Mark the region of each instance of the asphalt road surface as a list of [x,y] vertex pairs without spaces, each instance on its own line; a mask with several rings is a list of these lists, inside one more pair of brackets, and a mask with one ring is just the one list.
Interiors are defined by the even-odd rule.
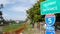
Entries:
[[0,34],[4,34],[2,32],[3,26],[0,26]]

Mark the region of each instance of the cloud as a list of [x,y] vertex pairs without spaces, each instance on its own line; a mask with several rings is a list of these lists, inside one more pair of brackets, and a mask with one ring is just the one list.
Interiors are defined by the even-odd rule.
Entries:
[[9,3],[5,0],[0,0],[0,4],[3,3],[1,4],[5,4]]
[[37,0],[20,0],[17,2],[21,2],[22,3],[21,6],[29,6],[29,7],[33,5],[35,5],[33,4],[37,2]]
[[[16,11],[16,12],[24,11],[24,12],[29,9],[31,6],[30,4],[34,4],[37,0],[33,0],[33,1],[32,0],[0,0],[0,3],[3,3],[4,5],[8,5],[8,7],[5,7],[5,8],[8,8],[9,11]],[[18,4],[18,3],[21,3],[22,2],[22,4]],[[12,7],[9,6],[10,4]],[[21,5],[23,4],[24,6]],[[13,4],[12,6],[11,4]],[[18,4],[18,5],[17,4]],[[27,6],[28,5],[28,6]],[[8,8],[9,7],[9,8]]]
[[9,19],[16,20],[25,20],[27,16],[25,16],[27,15],[23,13],[17,14],[13,14],[15,15],[6,13],[3,12],[3,18],[6,20],[11,20]]
[[30,0],[30,3],[33,4],[37,2],[37,0]]
[[3,13],[3,17],[6,21],[6,19],[10,19],[10,15],[5,13]]
[[8,14],[4,13],[3,16],[10,16]]
[[7,10],[18,12],[24,11],[25,12],[28,8],[29,7],[18,6],[14,6],[12,7]]
[[[26,16],[12,16],[11,19],[16,20],[22,20],[26,19]],[[14,17],[15,17],[15,18],[14,19]]]
[[[26,13],[26,10],[28,10],[32,5],[33,4],[38,1],[37,0],[0,0],[0,4],[3,3],[5,6],[4,6],[4,10],[3,11],[4,11],[4,13],[3,16],[5,19],[13,19],[13,20],[25,20],[27,16],[26,16],[26,14],[23,14]],[[17,14],[18,12],[20,12],[20,14]],[[22,11],[23,13],[21,13]],[[8,11],[6,12],[6,11]],[[13,14],[13,15],[12,14]],[[17,14],[17,15],[16,14]],[[22,14],[22,15],[21,15]]]
[[1,3],[4,4],[14,4],[18,2],[27,3],[28,3],[32,4],[36,2],[38,0],[0,0],[0,5]]
[[8,0],[0,0],[0,4],[5,4],[3,5],[12,4],[16,2],[11,2]]
[[[12,7],[10,7],[8,6],[9,8],[8,8],[9,11],[21,12],[21,11],[25,12],[26,10],[28,10],[31,6],[30,4],[34,4],[37,0],[34,0],[32,1],[32,0],[5,0],[5,2],[4,2],[5,4],[13,4]],[[22,2],[22,4],[17,4]],[[4,1],[4,0],[1,0]],[[22,5],[22,4],[24,4]],[[28,5],[28,6],[27,6]]]
[[8,20],[12,19],[13,20],[25,20],[26,18],[26,16],[22,16],[16,15],[8,15],[6,14],[3,16],[5,20],[8,19]]
[[30,3],[32,4],[38,1],[36,0],[17,0],[24,3]]

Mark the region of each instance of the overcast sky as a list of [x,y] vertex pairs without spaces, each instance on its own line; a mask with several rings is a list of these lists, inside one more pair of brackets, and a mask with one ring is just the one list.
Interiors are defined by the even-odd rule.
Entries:
[[0,5],[1,3],[4,4],[4,8],[2,10],[4,19],[6,19],[11,20],[9,19],[16,20],[25,20],[27,16],[26,15],[26,10],[27,10],[31,7],[32,7],[33,4],[37,2],[37,0],[0,0]]

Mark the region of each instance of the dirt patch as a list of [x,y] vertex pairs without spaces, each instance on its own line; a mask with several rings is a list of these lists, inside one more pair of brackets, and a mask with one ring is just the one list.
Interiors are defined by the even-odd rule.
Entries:
[[5,34],[19,34],[26,28],[26,24],[24,24],[23,27],[20,28],[12,32],[11,31],[5,32],[2,33]]

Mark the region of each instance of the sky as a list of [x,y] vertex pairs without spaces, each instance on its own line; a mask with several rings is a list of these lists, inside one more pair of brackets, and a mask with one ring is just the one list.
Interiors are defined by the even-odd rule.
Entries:
[[3,10],[2,8],[3,18],[6,20],[11,20],[9,19],[16,20],[25,20],[27,17],[26,10],[27,10],[33,6],[35,2],[36,4],[37,0],[0,0],[0,5],[2,3],[4,6]]

